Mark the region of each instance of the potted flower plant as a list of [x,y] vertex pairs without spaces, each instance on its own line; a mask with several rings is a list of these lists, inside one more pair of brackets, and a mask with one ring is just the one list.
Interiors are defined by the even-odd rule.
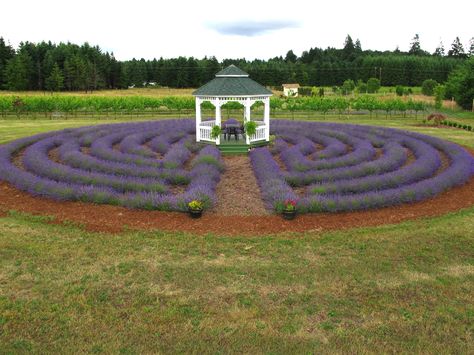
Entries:
[[201,201],[197,200],[193,200],[188,203],[188,211],[192,219],[193,218],[200,218],[202,214],[203,210],[203,204]]
[[254,121],[249,121],[245,123],[244,128],[245,126],[245,131],[248,136],[252,136],[256,134],[257,126],[256,122]]
[[221,127],[217,125],[214,125],[211,130],[211,134],[210,134],[212,139],[216,139],[221,136],[222,131]]
[[282,214],[284,219],[291,220],[295,218],[296,214],[296,206],[297,202],[295,200],[291,200],[289,199],[284,201]]

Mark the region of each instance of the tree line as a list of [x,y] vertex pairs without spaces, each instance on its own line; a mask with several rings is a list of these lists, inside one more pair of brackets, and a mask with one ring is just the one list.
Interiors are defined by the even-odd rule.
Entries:
[[227,65],[234,64],[248,72],[253,79],[267,86],[277,87],[288,82],[296,82],[304,86],[327,86],[342,85],[345,80],[362,81],[366,82],[369,78],[377,78],[383,86],[417,86],[427,79],[433,79],[440,83],[446,82],[450,72],[467,58],[474,55],[474,39],[471,39],[469,50],[465,51],[459,39],[455,39],[450,50],[446,54],[442,43],[432,55],[422,49],[418,34],[414,37],[408,52],[403,52],[398,49],[382,52],[362,49],[360,40],[354,41],[348,34],[342,49],[330,48],[323,49],[315,47],[303,52],[299,57],[290,50],[286,55],[265,60],[225,59],[220,62],[214,57],[198,59],[192,57],[164,58],[150,60],[138,59],[118,61],[112,53],[104,52],[97,46],[92,46],[87,43],[82,44],[41,42],[37,43],[22,42],[16,50],[0,36],[0,89],[15,90],[74,91],[88,91],[104,89],[124,89],[132,86],[137,87],[156,85],[178,88],[199,87],[213,78],[215,73]]

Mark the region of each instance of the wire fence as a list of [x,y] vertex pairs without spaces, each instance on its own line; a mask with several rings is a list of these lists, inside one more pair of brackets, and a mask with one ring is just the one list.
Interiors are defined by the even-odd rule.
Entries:
[[[56,111],[52,112],[29,112],[7,111],[0,111],[0,119],[32,119],[55,120],[82,119],[126,120],[141,119],[186,118],[195,118],[195,110],[143,110],[121,111],[91,111],[77,110],[79,111],[63,112]],[[429,111],[417,111],[409,110],[403,111],[393,110],[389,111],[381,110],[375,110],[371,111],[363,110],[350,110],[329,110],[324,112],[313,110],[273,110],[271,113],[271,118],[278,119],[309,119],[315,117],[323,118],[328,117],[363,116],[376,117],[374,118],[395,116],[400,117],[412,117],[417,118]],[[244,109],[222,110],[222,119],[237,118],[244,116]],[[215,117],[215,110],[203,110],[202,115],[203,119],[211,119]],[[252,118],[259,119],[263,119],[263,111],[252,112]]]

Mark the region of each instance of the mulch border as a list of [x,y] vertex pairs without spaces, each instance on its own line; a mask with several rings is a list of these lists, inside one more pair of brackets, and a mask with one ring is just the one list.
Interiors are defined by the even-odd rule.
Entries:
[[186,213],[136,210],[128,209],[124,207],[107,205],[98,205],[80,202],[60,201],[35,197],[17,189],[5,182],[0,182],[0,216],[5,216],[12,210],[37,215],[54,217],[50,223],[59,224],[76,224],[83,227],[89,231],[99,232],[118,233],[128,230],[157,230],[174,232],[179,231],[201,235],[212,234],[227,236],[255,236],[288,233],[298,233],[344,229],[392,224],[420,218],[439,216],[450,212],[454,212],[474,205],[474,176],[466,184],[451,189],[434,198],[416,203],[395,206],[374,210],[340,213],[327,213],[299,215],[294,221],[287,221],[278,215],[252,216],[225,216],[214,213],[204,213],[201,219],[191,219]]

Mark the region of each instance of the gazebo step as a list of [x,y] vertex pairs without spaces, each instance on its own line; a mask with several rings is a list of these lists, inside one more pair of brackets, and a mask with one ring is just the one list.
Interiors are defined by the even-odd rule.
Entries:
[[240,146],[235,145],[229,146],[221,145],[220,144],[219,149],[223,155],[232,154],[247,154],[248,152],[249,146],[245,145],[238,145]]
[[247,151],[243,152],[237,151],[239,152],[235,151],[237,152],[222,152],[220,153],[224,156],[231,155],[247,155],[248,153]]

